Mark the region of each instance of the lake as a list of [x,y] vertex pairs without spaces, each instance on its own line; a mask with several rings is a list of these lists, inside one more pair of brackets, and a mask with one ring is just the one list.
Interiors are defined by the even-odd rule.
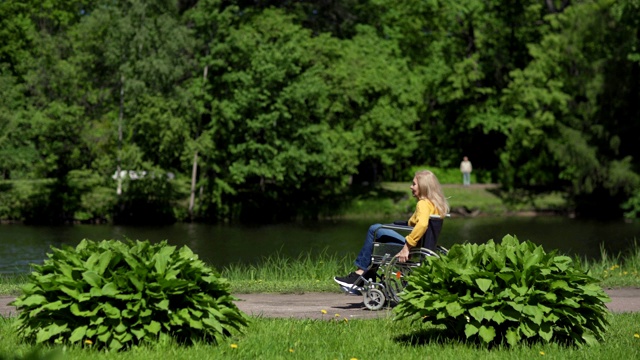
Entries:
[[[294,258],[301,255],[326,253],[332,255],[355,257],[361,245],[369,225],[377,221],[367,220],[341,220],[306,223],[283,224],[253,227],[180,223],[166,226],[79,225],[50,227],[15,224],[0,225],[0,273],[19,273],[28,272],[31,264],[39,264],[43,262],[50,247],[74,246],[84,238],[95,240],[110,239],[137,239],[155,242],[165,240],[174,245],[190,247],[203,260],[219,269],[234,263],[256,263],[266,256],[276,254]],[[457,243],[483,243],[490,239],[499,240],[506,234],[516,235],[519,240],[529,240],[544,247],[547,252],[556,249],[561,253],[599,259],[602,246],[611,254],[617,254],[631,247],[636,239],[640,239],[640,223],[585,221],[559,217],[477,217],[473,218],[451,218],[446,220],[438,243],[448,248]]]

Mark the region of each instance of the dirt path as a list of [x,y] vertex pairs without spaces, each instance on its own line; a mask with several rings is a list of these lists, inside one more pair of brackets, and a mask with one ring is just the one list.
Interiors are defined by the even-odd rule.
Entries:
[[[391,316],[391,311],[387,309],[376,311],[370,311],[364,307],[361,296],[356,296],[334,293],[305,293],[303,294],[239,294],[235,296],[239,299],[236,303],[240,310],[252,316],[288,318],[330,319],[335,317],[355,319],[377,318]],[[612,312],[640,312],[640,288],[621,288],[617,289],[605,289],[612,301],[606,304]],[[0,296],[0,316],[12,316],[16,314],[16,309],[8,304],[15,298],[8,296]],[[325,315],[322,310],[326,311]]]

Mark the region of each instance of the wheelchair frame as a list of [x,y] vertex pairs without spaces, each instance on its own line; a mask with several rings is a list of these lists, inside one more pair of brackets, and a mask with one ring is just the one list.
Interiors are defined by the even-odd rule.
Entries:
[[[406,284],[404,277],[408,275],[414,267],[420,266],[427,256],[439,256],[447,253],[448,249],[437,245],[437,238],[443,225],[443,220],[440,216],[432,215],[426,232],[415,247],[410,250],[408,262],[400,263],[395,255],[405,246],[396,243],[374,242],[371,265],[360,277],[361,285],[354,285],[349,288],[343,287],[343,291],[353,294],[362,294],[365,306],[371,310],[380,310],[386,303],[390,307],[400,301],[399,294],[403,291]],[[395,223],[391,224],[383,224],[381,228],[405,232],[410,232],[414,227]]]

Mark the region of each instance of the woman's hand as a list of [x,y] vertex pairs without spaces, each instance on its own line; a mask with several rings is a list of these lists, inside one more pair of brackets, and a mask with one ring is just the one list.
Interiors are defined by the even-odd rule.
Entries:
[[409,256],[409,247],[405,242],[405,244],[402,249],[396,256],[397,257],[399,262],[403,263],[407,261]]

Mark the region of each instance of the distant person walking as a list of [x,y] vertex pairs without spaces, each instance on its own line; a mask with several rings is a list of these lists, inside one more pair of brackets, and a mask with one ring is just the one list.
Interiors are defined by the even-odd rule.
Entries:
[[463,185],[465,186],[469,186],[470,184],[470,175],[472,171],[472,165],[467,156],[464,156],[463,159],[460,164],[460,170],[463,176]]

